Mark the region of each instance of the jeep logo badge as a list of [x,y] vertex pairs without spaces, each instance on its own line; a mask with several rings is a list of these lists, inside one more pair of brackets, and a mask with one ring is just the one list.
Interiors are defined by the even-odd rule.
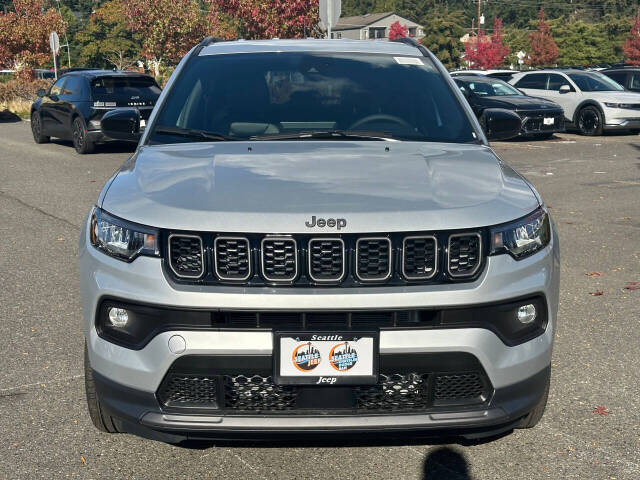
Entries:
[[314,215],[312,216],[310,221],[305,222],[306,227],[310,228],[317,227],[315,226],[322,228],[326,227],[331,228],[337,228],[338,231],[346,227],[347,223],[346,219],[342,218],[336,218],[338,219],[330,218],[326,219],[322,218],[318,218]]

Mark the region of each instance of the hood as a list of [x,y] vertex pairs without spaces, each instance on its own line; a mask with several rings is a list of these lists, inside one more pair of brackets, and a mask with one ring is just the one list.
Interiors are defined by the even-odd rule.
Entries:
[[[314,215],[319,218],[346,218],[347,226],[342,232],[380,232],[471,228],[506,222],[527,215],[539,205],[527,183],[514,171],[499,160],[491,149],[485,146],[406,142],[307,141],[188,143],[141,147],[135,156],[123,166],[106,193],[101,207],[113,215],[138,223],[168,229],[266,233],[310,233],[304,223]],[[315,229],[325,233],[330,229]]]
[[490,99],[492,108],[504,108],[516,110],[560,110],[561,106],[554,102],[549,100],[528,96],[492,96],[483,98]]

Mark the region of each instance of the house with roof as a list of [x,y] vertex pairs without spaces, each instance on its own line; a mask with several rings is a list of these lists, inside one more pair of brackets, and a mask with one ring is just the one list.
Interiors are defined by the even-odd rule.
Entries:
[[388,39],[390,26],[397,21],[407,28],[409,38],[410,37],[420,38],[424,37],[424,30],[422,26],[408,19],[401,17],[393,12],[385,12],[346,17],[342,17],[338,20],[337,25],[332,28],[332,38],[343,38],[364,40],[365,39]]

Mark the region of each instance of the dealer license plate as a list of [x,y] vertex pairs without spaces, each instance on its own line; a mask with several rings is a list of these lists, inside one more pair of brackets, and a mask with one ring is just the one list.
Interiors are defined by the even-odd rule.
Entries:
[[282,385],[288,384],[305,385],[322,385],[326,386],[352,384],[376,384],[378,379],[378,353],[379,335],[378,331],[358,332],[288,332],[274,332],[274,383]]
[[556,120],[552,117],[545,117],[543,120],[543,124],[546,125],[554,125],[555,121]]

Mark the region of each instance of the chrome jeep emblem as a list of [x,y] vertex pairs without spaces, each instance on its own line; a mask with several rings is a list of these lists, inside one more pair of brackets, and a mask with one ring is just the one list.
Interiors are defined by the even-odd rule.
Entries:
[[346,219],[342,218],[330,218],[326,219],[322,218],[318,218],[314,215],[312,216],[310,221],[305,222],[306,227],[310,228],[317,227],[315,226],[322,228],[326,227],[331,228],[337,228],[338,231],[346,227],[347,223]]

